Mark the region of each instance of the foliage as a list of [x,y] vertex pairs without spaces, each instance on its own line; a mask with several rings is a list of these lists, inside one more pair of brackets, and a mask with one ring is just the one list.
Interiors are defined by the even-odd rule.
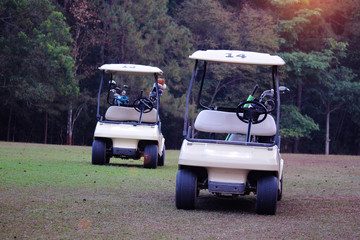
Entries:
[[289,53],[285,52],[280,54],[286,62],[286,70],[288,77],[289,81],[289,85],[293,90],[299,84],[311,84],[314,78],[319,75],[319,71],[325,71],[330,67],[329,62],[331,59],[331,57],[320,52],[313,51],[309,53],[299,52],[293,52]]
[[[195,1],[185,1],[180,5],[180,9],[175,15],[179,23],[184,25],[191,31],[193,38],[193,44],[196,49],[239,49],[275,53],[279,48],[276,32],[272,26],[274,20],[267,10],[255,9],[247,4],[243,4],[240,8],[225,6],[218,1],[214,1],[194,0]],[[264,71],[263,69],[251,66],[240,67],[227,64],[220,64],[208,63],[206,79],[202,96],[204,100],[203,104],[211,106],[233,107],[243,100],[255,85],[259,84],[264,91],[269,85],[269,71]],[[195,102],[197,102],[197,91],[200,86],[196,86],[193,97]],[[199,82],[203,71],[199,69],[197,76]],[[238,89],[248,89],[245,94]],[[198,14],[208,12],[208,14]]]
[[211,49],[215,48],[226,49],[233,45],[238,37],[236,34],[236,24],[234,24],[234,20],[232,13],[223,8],[219,2],[214,0],[207,1],[205,0],[193,0],[191,1],[184,1],[181,6],[180,10],[177,14],[177,18],[180,24],[184,25],[191,31],[193,38],[193,44],[196,49]]
[[64,104],[63,98],[77,93],[78,91],[72,72],[74,64],[71,52],[71,45],[72,39],[67,25],[62,13],[55,11],[50,2],[46,1],[6,1],[1,3],[3,7],[7,7],[6,11],[1,12],[2,25],[3,25],[0,41],[3,50],[0,56],[7,56],[3,63],[1,74],[4,83],[3,88],[5,91],[3,103],[9,111],[8,118],[7,139],[9,139],[11,123],[15,125],[16,118],[20,118],[27,119],[21,114],[28,112],[27,117],[31,116],[33,112],[46,112],[45,121],[45,143],[47,136],[48,113],[58,115],[61,111],[59,105]]
[[263,52],[272,54],[278,52],[280,47],[279,44],[279,37],[278,33],[273,26],[275,25],[276,21],[269,10],[265,9],[258,9],[251,7],[247,4],[242,6],[242,7],[239,13],[235,13],[236,17],[234,17],[237,27],[236,32],[239,32],[239,39],[235,46],[239,46],[239,48],[248,50],[249,51]]
[[292,19],[288,20],[280,20],[276,30],[281,34],[282,38],[280,38],[280,42],[283,44],[283,48],[288,49],[305,48],[304,45],[306,45],[306,37],[303,35],[311,35],[315,33],[312,31],[306,33],[306,30],[309,31],[308,28],[309,25],[314,23],[317,19],[313,18],[319,18],[321,13],[321,9],[316,9],[312,10],[306,9],[301,9],[297,11],[296,10],[295,15]]
[[[182,26],[179,26],[167,13],[167,1],[162,0],[154,1],[149,1],[142,0],[138,1],[105,1],[101,3],[100,14],[102,22],[104,50],[103,58],[105,63],[132,63],[156,66],[163,70],[166,81],[167,87],[161,99],[162,110],[164,115],[179,118],[183,116],[185,101],[185,96],[188,80],[191,73],[191,67],[187,58],[191,54],[190,34],[189,30]],[[126,81],[129,88],[137,97],[140,92],[139,87],[139,81],[129,81],[124,76],[119,81],[122,85]],[[166,124],[162,124],[165,136],[177,127],[169,128]],[[169,143],[168,146],[174,148],[175,144]],[[171,107],[175,103],[179,108]],[[152,84],[147,88],[150,92]]]
[[295,139],[304,137],[307,138],[311,138],[311,133],[314,131],[319,130],[319,125],[315,123],[313,119],[306,115],[302,115],[299,111],[297,107],[293,105],[284,105],[280,107],[282,112],[281,117],[281,121],[279,133],[282,139]]
[[29,91],[28,95],[24,94],[26,98],[36,97],[38,99],[44,97],[51,102],[55,100],[57,96],[68,96],[77,93],[78,90],[75,83],[72,71],[74,64],[70,47],[72,39],[69,30],[70,28],[66,26],[66,23],[62,13],[54,11],[50,15],[39,27],[34,29],[35,38],[32,51],[29,55],[34,56],[31,61],[27,61],[25,67],[34,70],[30,73],[31,79],[37,79],[34,86],[30,86],[24,89]]

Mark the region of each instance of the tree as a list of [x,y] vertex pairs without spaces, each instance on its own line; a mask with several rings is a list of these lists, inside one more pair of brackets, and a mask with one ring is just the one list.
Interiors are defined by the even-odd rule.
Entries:
[[70,47],[72,40],[70,33],[63,16],[60,12],[53,11],[50,15],[39,27],[39,29],[33,29],[36,36],[33,49],[30,54],[32,61],[28,61],[25,65],[27,68],[32,70],[30,74],[32,82],[28,88],[23,92],[23,96],[33,100],[33,104],[37,105],[40,110],[45,112],[45,144],[47,141],[47,123],[49,109],[53,110],[52,104],[61,96],[70,96],[77,93],[78,90],[74,78],[72,70],[74,65]]
[[[6,12],[2,12],[5,34],[2,33],[0,41],[3,47],[4,52],[8,57],[4,63],[2,75],[9,77],[9,81],[4,82],[4,88],[9,99],[7,102],[10,108],[7,139],[9,140],[11,122],[14,112],[27,114],[25,110],[30,109],[45,113],[44,143],[47,143],[47,135],[48,113],[53,114],[55,110],[52,105],[62,96],[66,96],[77,90],[74,84],[72,72],[73,63],[69,44],[71,44],[71,36],[64,20],[63,15],[59,12],[53,11],[53,6],[47,1],[20,1],[17,5],[12,1],[6,1],[3,6],[9,7]],[[23,111],[14,111],[13,109],[21,110]],[[33,6],[30,11],[29,5]],[[34,120],[32,122],[28,124],[34,124]]]
[[[322,55],[317,53],[321,48],[324,38],[332,34],[327,25],[322,14],[323,12],[321,8],[312,5],[311,9],[309,1],[284,1],[272,0],[271,3],[276,10],[277,18],[279,19],[276,28],[280,35],[281,53],[287,63],[287,71],[289,78],[287,85],[296,91],[297,97],[294,103],[300,112],[302,111],[303,93],[304,85],[312,81],[312,73],[317,74],[317,69],[322,69],[327,67]],[[293,152],[298,152],[300,137],[294,140]]]
[[192,0],[190,1],[184,1],[181,6],[181,7],[176,15],[176,19],[178,19],[178,23],[185,26],[190,30],[193,37],[193,41],[192,43],[195,49],[212,49],[216,48],[223,49],[228,49],[232,47],[237,40],[238,36],[236,33],[236,19],[232,13],[223,8],[219,2],[215,0],[206,1],[204,0]]
[[[340,14],[336,15],[343,17],[340,19],[336,19],[335,24],[343,30],[343,35],[342,41],[345,41],[349,44],[347,48],[347,58],[343,60],[343,64],[352,69],[352,70],[359,78],[360,74],[360,70],[358,66],[360,65],[360,44],[359,46],[360,38],[360,4],[352,4],[357,1],[349,1],[345,3],[345,7],[339,8]],[[350,113],[351,114],[349,117],[355,125],[351,125],[353,133],[355,129],[358,129],[355,142],[357,145],[357,150],[353,153],[360,155],[360,125],[359,116],[360,110],[354,107]]]
[[[290,88],[292,92],[283,99],[288,106],[282,113],[282,146],[291,146],[294,151],[318,153],[323,149],[327,131],[330,139],[329,153],[356,154],[360,151],[360,131],[359,110],[353,90],[357,88],[360,59],[360,27],[360,6],[355,0],[333,1],[331,5],[326,1],[304,0],[239,1],[199,0],[158,0],[154,1],[136,0],[71,0],[2,0],[0,4],[0,105],[2,109],[0,121],[0,139],[4,140],[59,143],[70,142],[78,144],[91,144],[93,132],[88,130],[94,127],[96,120],[94,111],[99,80],[98,66],[104,63],[137,63],[156,66],[162,69],[168,86],[161,99],[163,131],[172,149],[180,146],[185,97],[192,71],[193,62],[187,58],[194,51],[200,49],[239,49],[279,54],[286,60],[287,66],[279,68],[281,84]],[[246,83],[250,89],[256,83],[267,90],[269,77],[267,69],[245,67],[240,70],[231,66],[226,68],[209,63],[206,90],[203,95],[208,103],[221,106],[235,99],[239,101],[245,97],[234,90]],[[332,48],[329,38],[335,39],[334,44],[346,44],[343,52]],[[329,129],[325,128],[327,107],[329,106]],[[70,75],[62,61],[74,66]],[[64,18],[56,17],[55,11],[61,11],[67,24],[63,24]],[[196,95],[190,110],[195,114]],[[254,72],[259,75],[257,79],[251,78]],[[68,91],[63,91],[62,86],[68,86]],[[68,39],[67,30],[73,40]],[[67,60],[70,55],[74,63]],[[333,95],[342,97],[337,100]],[[317,124],[320,130],[314,130]]]
[[[90,63],[87,59],[93,50],[93,48],[101,45],[100,30],[99,31],[100,18],[98,12],[98,4],[96,1],[78,0],[73,1],[64,1],[63,5],[64,11],[67,17],[69,25],[71,26],[71,34],[73,39],[72,46],[72,50],[74,62],[73,74],[78,85],[83,79],[89,78],[92,74],[93,75],[96,68],[97,61]],[[73,134],[75,123],[79,116],[88,98],[85,93],[78,95],[73,95],[68,102],[67,133],[67,144],[72,145]],[[73,112],[74,108],[76,109],[74,114]]]
[[[301,115],[301,111],[303,103],[308,104],[313,99],[303,98],[303,86],[310,88],[314,80],[315,76],[319,75],[319,71],[326,71],[329,66],[329,57],[318,52],[312,52],[308,53],[300,52],[292,52],[290,53],[282,53],[280,54],[284,59],[286,63],[286,70],[287,76],[289,80],[287,86],[291,89],[297,89],[296,99],[293,101],[298,110],[298,115]],[[299,140],[303,137],[300,133],[299,135],[293,135],[294,141],[293,152],[298,152]],[[293,125],[301,122],[295,121],[290,124]],[[294,125],[293,129],[301,129],[301,126],[295,127]],[[306,116],[297,116],[302,119]],[[317,128],[309,128],[315,130]]]
[[[248,4],[244,4],[232,6],[223,5],[218,1],[192,0],[194,1],[185,1],[181,4],[181,8],[176,15],[177,21],[187,27],[191,32],[193,36],[193,44],[195,49],[232,49],[250,51],[257,51],[270,53],[274,53],[280,48],[277,41],[278,37],[272,26],[274,22],[271,16],[266,10],[256,9]],[[239,90],[235,95],[228,90],[243,84],[253,86],[257,83],[264,88],[269,87],[269,82],[263,79],[268,79],[267,71],[262,71],[262,69],[250,66],[243,67],[241,70],[233,65],[222,65],[220,66],[211,64],[207,71],[207,79],[212,79],[206,83],[206,88],[211,89],[209,93],[204,92],[204,97],[207,98],[210,105],[214,102],[215,98],[219,98],[228,103],[229,98],[236,99],[242,99],[244,96],[239,95]],[[255,72],[261,75],[258,79],[254,80],[252,76]]]
[[[176,118],[183,117],[184,99],[187,87],[188,79],[190,79],[191,67],[187,58],[189,56],[191,47],[190,40],[190,32],[184,27],[180,26],[167,15],[167,1],[163,0],[151,1],[134,1],[130,0],[124,1],[115,0],[102,2],[100,15],[102,22],[102,41],[103,45],[100,49],[100,55],[105,63],[131,63],[149,65],[160,67],[164,72],[164,76],[168,87],[161,98],[161,106],[170,106],[175,102],[181,108],[165,107],[162,108],[162,119],[167,118],[171,119]],[[163,130],[165,134],[178,131],[180,136],[182,135],[177,126],[163,124]],[[133,82],[128,83],[130,91],[137,89],[137,87]],[[179,147],[175,145],[168,147]]]
[[[283,140],[289,141],[293,141],[300,138],[306,138],[311,139],[311,132],[319,130],[319,125],[315,123],[313,119],[306,115],[301,114],[296,106],[292,105],[281,105],[281,113],[282,111],[281,117],[280,128],[279,133]],[[287,146],[284,147],[287,148]]]
[[[331,53],[330,46],[325,44],[329,38],[337,39],[340,42],[353,41],[349,36],[353,36],[353,25],[356,29],[358,22],[358,4],[350,3],[353,1],[343,1],[332,4],[321,1],[284,1],[272,0],[271,2],[279,19],[277,29],[281,37],[281,49],[288,65],[287,69],[288,77],[287,81],[291,88],[297,90],[297,98],[293,101],[302,113],[308,111],[308,115],[321,122],[319,110],[310,107],[315,103],[322,102],[315,98],[321,95],[325,98],[330,99],[324,94],[324,88],[331,92],[335,93],[337,87],[341,86],[344,79],[338,78],[338,82],[334,81],[332,87],[328,88],[331,84],[329,79],[334,77],[335,73],[339,71],[345,74],[344,78],[352,78],[353,73],[349,72],[349,67],[345,68],[345,64],[352,66],[343,58],[341,58],[341,64],[336,67],[333,66],[334,57],[340,59],[338,55]],[[324,126],[324,135],[331,135],[330,130],[325,121]],[[317,85],[321,80],[328,81],[328,86]],[[324,107],[326,113],[327,111],[330,123],[330,111],[333,115],[337,109],[326,111],[326,107]],[[299,139],[294,142],[294,151],[297,151],[299,144]],[[342,114],[348,114],[349,110],[345,110],[341,103]],[[353,52],[349,52],[347,56],[351,56]],[[332,103],[328,109],[333,109]],[[336,93],[341,95],[341,91]],[[305,69],[302,71],[298,69]]]
[[[6,140],[14,139],[15,131],[11,134],[11,128],[15,130],[16,117],[17,113],[21,113],[23,108],[24,102],[18,99],[22,94],[23,84],[27,75],[27,69],[24,68],[24,58],[28,56],[31,49],[32,39],[33,38],[32,31],[33,27],[38,25],[38,23],[45,19],[44,15],[48,14],[48,1],[38,2],[33,2],[31,11],[30,8],[31,1],[12,1],[8,0],[0,2],[0,75],[1,83],[0,92],[1,104],[3,112],[7,112],[7,123]],[[42,7],[42,11],[38,10]]]
[[324,54],[329,58],[329,68],[324,71],[320,71],[319,78],[317,79],[319,86],[315,92],[320,98],[321,102],[325,109],[326,115],[326,126],[325,149],[325,154],[328,155],[330,151],[330,114],[344,107],[344,105],[352,105],[358,103],[356,95],[360,90],[360,83],[352,80],[357,76],[350,69],[341,65],[341,59],[346,57],[346,50],[347,44],[342,42],[338,42],[333,39],[328,39],[327,44],[329,48],[324,50]]

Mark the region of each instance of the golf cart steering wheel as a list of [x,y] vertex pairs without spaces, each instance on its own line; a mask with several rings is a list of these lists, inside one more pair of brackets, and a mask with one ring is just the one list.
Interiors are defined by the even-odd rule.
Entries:
[[[256,101],[246,101],[239,104],[236,109],[236,114],[239,119],[243,122],[245,123],[249,123],[251,121],[252,124],[257,124],[263,122],[267,116],[268,111],[267,113],[266,107],[261,103]],[[259,119],[259,117],[262,113],[263,115],[261,119]],[[243,116],[240,115],[240,113],[243,113]],[[247,105],[246,107],[244,106]]]
[[147,113],[151,111],[153,108],[153,104],[150,99],[143,97],[142,97],[135,99],[135,100],[133,104],[135,110],[139,112]]

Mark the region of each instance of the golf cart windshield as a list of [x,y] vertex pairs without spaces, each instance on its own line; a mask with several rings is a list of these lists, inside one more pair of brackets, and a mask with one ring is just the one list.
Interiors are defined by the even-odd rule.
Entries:
[[[262,53],[233,50],[208,50],[194,52],[189,58],[195,60],[195,65],[187,97],[183,136],[189,141],[197,142],[213,142],[227,144],[254,145],[272,146],[279,143],[278,133],[280,106],[280,95],[277,67],[286,63],[278,56]],[[194,104],[193,99],[197,101],[195,111],[189,112],[190,104]],[[243,142],[233,139],[245,139]]]
[[[133,64],[106,64],[99,67],[102,73],[98,96],[97,118],[101,121],[109,121],[113,123],[127,123],[131,122],[133,124],[158,124],[159,118],[158,108],[160,103],[159,99],[165,87],[164,79],[158,77],[163,73],[162,70],[156,67]],[[100,114],[100,106],[104,107],[106,111],[105,115]],[[105,96],[100,95],[103,87],[106,92]]]

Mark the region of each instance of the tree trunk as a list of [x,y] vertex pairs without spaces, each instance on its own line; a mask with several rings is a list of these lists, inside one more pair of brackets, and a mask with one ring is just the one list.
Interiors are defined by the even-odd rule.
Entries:
[[48,124],[48,114],[45,110],[45,131],[44,136],[45,134],[44,139],[44,144],[47,144],[47,138]]
[[63,4],[63,8],[66,9],[68,2],[68,0],[64,0]]
[[300,151],[298,150],[300,139],[298,138],[294,140],[293,151],[293,153],[297,153]]
[[303,89],[302,83],[300,83],[298,84],[297,93],[297,106],[300,112],[301,109],[302,103],[302,87]]
[[13,129],[12,142],[16,141],[15,140],[16,126],[16,115],[14,115],[13,125]]
[[[298,84],[297,93],[297,107],[299,111],[300,112],[301,112],[302,94],[302,83],[300,83]],[[296,139],[295,139],[293,147],[293,151],[294,153],[298,153],[299,152],[298,147],[299,147],[299,143],[300,139],[298,138]]]
[[68,145],[72,145],[72,131],[73,133],[72,124],[72,102],[70,102],[68,111],[67,126],[67,143]]
[[104,43],[102,43],[100,49],[100,54],[101,64],[104,64],[105,60],[103,59],[105,59],[104,54],[105,50],[105,46]]
[[328,103],[326,107],[326,131],[325,148],[325,155],[329,155],[329,151],[330,139],[329,135],[330,127],[330,103]]
[[123,62],[125,61],[125,38],[126,36],[123,29],[122,30],[121,45],[120,44],[121,50],[120,57],[120,61]]
[[7,141],[10,141],[10,134],[11,130],[10,132],[11,126],[12,111],[12,107],[10,107],[10,109],[8,121],[7,137]]

